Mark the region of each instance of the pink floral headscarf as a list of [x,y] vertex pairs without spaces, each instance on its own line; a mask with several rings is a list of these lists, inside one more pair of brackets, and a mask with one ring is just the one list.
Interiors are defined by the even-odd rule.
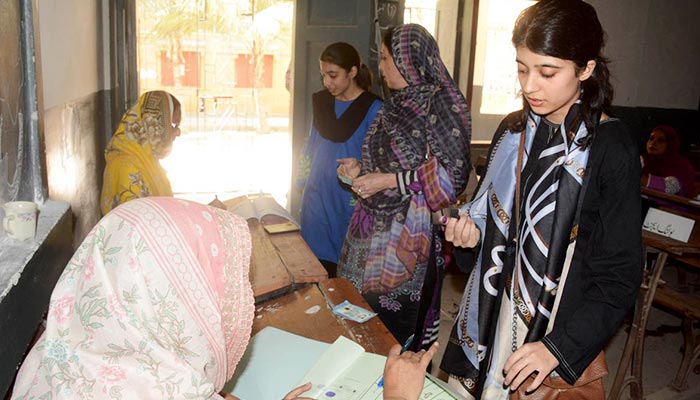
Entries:
[[68,264],[52,294],[46,331],[29,353],[18,374],[12,398],[75,398],[170,399],[175,398],[220,399],[219,392],[231,376],[249,341],[254,310],[254,300],[249,278],[251,242],[246,220],[225,211],[178,199],[153,197],[129,202],[116,208],[102,219],[83,242]]

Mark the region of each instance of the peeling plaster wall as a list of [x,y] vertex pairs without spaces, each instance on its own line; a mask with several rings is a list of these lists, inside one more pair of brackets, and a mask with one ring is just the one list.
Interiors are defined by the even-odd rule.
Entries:
[[43,82],[44,108],[50,109],[63,104],[70,100],[80,99],[101,89],[104,83],[100,81],[102,62],[102,14],[100,5],[101,1],[67,0],[39,0],[39,22]]
[[44,128],[48,178],[49,198],[70,202],[73,215],[74,227],[73,246],[77,246],[100,218],[99,199],[104,164],[103,153],[111,120],[108,110],[110,96],[108,30],[108,0],[89,1],[79,0],[39,0],[38,8],[44,108]]
[[103,151],[106,145],[103,125],[107,117],[103,111],[103,105],[105,101],[105,92],[99,92],[46,110],[44,116],[47,167],[50,198],[70,202],[72,211],[74,231],[73,245],[75,249],[100,218],[99,200],[104,162]]

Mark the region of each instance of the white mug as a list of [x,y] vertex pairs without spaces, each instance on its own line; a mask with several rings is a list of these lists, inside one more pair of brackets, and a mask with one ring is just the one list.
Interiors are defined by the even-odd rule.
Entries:
[[27,201],[6,202],[3,206],[5,213],[3,220],[3,227],[8,237],[22,241],[34,238],[36,232],[37,212],[37,207],[36,203]]

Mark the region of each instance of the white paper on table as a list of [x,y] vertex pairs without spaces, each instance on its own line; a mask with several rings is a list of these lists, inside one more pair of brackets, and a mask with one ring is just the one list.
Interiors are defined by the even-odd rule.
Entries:
[[[243,358],[239,364],[232,379],[223,390],[243,400],[280,400],[291,390],[307,382],[312,382],[312,389],[301,396],[321,400],[382,400],[383,390],[378,384],[383,374],[386,357],[367,352],[358,344],[351,340],[341,336],[331,345],[303,337],[272,327],[267,327],[253,336]],[[423,389],[419,400],[453,400],[462,398],[436,379],[426,375]]]
[[273,327],[266,327],[252,337],[244,355],[237,367],[233,377],[224,387],[224,391],[232,394],[242,400],[280,400],[290,391],[296,387],[306,371],[310,369],[329,346],[329,344],[299,336]]

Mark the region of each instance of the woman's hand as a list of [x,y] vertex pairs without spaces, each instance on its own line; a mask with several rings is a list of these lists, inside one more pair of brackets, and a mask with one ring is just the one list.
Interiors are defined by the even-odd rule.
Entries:
[[354,158],[344,158],[335,160],[340,164],[337,168],[337,176],[344,176],[352,180],[353,180],[360,174],[361,170],[361,162]]
[[401,399],[410,400],[418,399],[423,388],[425,375],[427,367],[437,351],[439,346],[436,341],[427,351],[423,350],[416,353],[408,351],[400,355],[401,345],[394,345],[390,351],[385,365],[383,378],[384,380],[383,398],[386,400]]
[[649,181],[649,174],[642,174],[641,177],[641,186],[646,187],[648,187]]
[[313,399],[305,397],[299,397],[301,394],[311,389],[312,386],[310,382],[307,383],[296,388],[291,391],[286,395],[285,396],[283,400],[313,400]]
[[452,242],[455,246],[467,248],[473,248],[479,243],[481,232],[471,218],[465,214],[466,215],[461,215],[459,219],[453,218],[443,217],[445,228],[445,238],[447,241]]
[[536,376],[532,384],[526,388],[526,392],[531,392],[537,389],[541,385],[544,380],[560,363],[541,341],[525,344],[513,353],[508,359],[504,367],[504,373],[505,377],[504,384],[510,387],[511,390],[516,390],[531,374],[536,373]]
[[358,196],[364,199],[384,190],[396,187],[396,175],[391,173],[371,173],[357,177],[353,180],[352,189]]

